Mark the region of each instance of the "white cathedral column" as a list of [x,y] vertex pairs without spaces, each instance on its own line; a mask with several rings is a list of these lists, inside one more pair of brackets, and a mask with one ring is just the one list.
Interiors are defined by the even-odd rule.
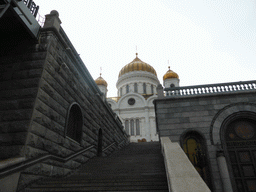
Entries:
[[219,151],[217,151],[217,161],[219,169],[222,182],[223,186],[223,188],[224,192],[229,192],[233,191],[232,188],[231,182],[228,170],[226,159],[224,155],[223,150]]
[[150,140],[150,131],[149,116],[149,109],[147,106],[145,109],[145,134],[147,142],[151,141]]

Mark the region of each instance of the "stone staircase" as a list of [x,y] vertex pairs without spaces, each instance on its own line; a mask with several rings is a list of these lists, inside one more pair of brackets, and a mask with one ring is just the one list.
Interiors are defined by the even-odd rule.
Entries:
[[118,151],[107,157],[95,157],[89,161],[76,172],[64,178],[53,178],[37,182],[25,190],[27,192],[64,191],[76,192],[85,191],[137,191],[146,191],[151,192],[155,191],[160,192],[168,191],[167,181],[165,171],[163,159],[160,149],[160,144],[157,142],[153,142],[149,143],[132,143],[124,149]]

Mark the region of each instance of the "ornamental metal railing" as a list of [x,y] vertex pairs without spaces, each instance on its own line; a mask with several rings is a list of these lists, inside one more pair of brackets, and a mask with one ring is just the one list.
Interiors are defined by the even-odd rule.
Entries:
[[256,90],[256,81],[243,81],[238,82],[225,83],[217,84],[200,85],[194,86],[178,87],[168,88],[164,88],[165,95],[166,97],[177,96],[182,96],[197,95],[212,94],[227,93],[232,92],[236,92],[247,91]]
[[30,11],[34,16],[35,17],[36,17],[39,9],[39,6],[36,5],[33,0],[24,0],[25,5],[27,6]]

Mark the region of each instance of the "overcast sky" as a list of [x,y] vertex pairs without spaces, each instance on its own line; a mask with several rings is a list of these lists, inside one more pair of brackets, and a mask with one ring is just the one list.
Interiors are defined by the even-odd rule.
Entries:
[[137,46],[138,58],[154,67],[161,83],[163,76],[168,69],[168,60],[172,70],[179,74],[180,80],[180,86],[219,83],[238,81],[255,80],[256,68],[256,0],[78,0],[74,1],[68,0],[57,1],[49,0],[34,0],[40,7],[39,11],[40,15],[44,15],[49,14],[51,10],[58,10],[63,28],[67,34],[94,79],[100,76],[100,67],[102,67],[102,76],[108,83],[108,96],[111,97],[117,96],[116,82],[118,78],[118,74],[121,68],[133,60],[135,56]]

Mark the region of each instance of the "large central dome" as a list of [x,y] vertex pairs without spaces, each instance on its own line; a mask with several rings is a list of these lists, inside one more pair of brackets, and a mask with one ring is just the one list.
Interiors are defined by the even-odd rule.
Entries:
[[136,57],[133,61],[126,65],[120,70],[119,74],[118,78],[119,77],[129,72],[136,71],[144,71],[149,72],[157,76],[157,74],[154,68],[148,64],[142,61],[138,58],[138,54],[136,52]]

